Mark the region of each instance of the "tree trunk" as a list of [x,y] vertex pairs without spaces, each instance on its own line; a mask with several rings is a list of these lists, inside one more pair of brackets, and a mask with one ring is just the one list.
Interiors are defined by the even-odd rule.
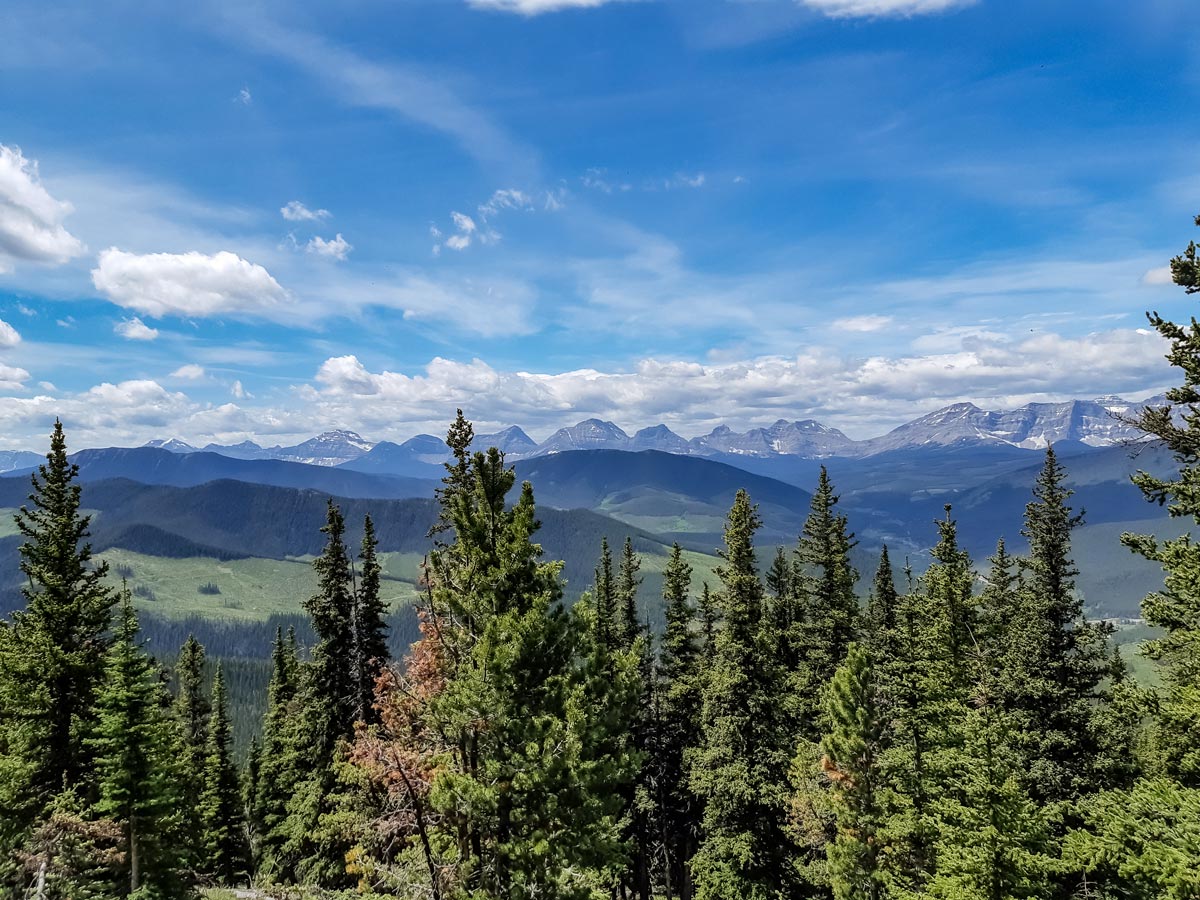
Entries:
[[131,893],[136,893],[140,886],[139,856],[138,839],[134,817],[131,817],[129,828],[129,852],[130,874],[130,887]]

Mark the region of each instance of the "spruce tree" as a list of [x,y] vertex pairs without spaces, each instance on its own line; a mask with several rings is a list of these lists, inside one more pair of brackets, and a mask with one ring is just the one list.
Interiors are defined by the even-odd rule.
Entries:
[[804,648],[792,662],[794,692],[801,697],[799,727],[806,737],[814,739],[819,735],[820,694],[842,661],[849,645],[858,633],[859,605],[855,590],[857,575],[850,562],[849,554],[855,543],[846,518],[837,508],[838,499],[826,468],[822,466],[810,510],[797,546],[794,587],[804,608]]
[[313,764],[321,768],[329,765],[337,742],[352,736],[359,685],[354,668],[354,601],[349,553],[344,542],[345,528],[343,516],[331,499],[328,503],[326,524],[320,530],[328,536],[322,554],[312,563],[318,577],[318,591],[304,603],[318,640],[312,650],[306,701]]
[[232,731],[228,716],[226,688],[222,666],[217,666],[212,689],[212,717],[203,774],[200,808],[204,853],[201,871],[223,884],[231,884],[248,871],[249,863],[242,798],[236,766],[232,757]]
[[595,619],[595,640],[598,646],[609,651],[616,650],[621,644],[621,626],[614,574],[612,553],[605,535],[601,539],[600,559],[595,570],[594,591]]
[[845,660],[829,686],[826,698],[826,732],[822,741],[824,755],[822,766],[831,783],[832,803],[836,819],[837,837],[827,848],[830,882],[835,900],[879,900],[887,895],[887,883],[883,862],[886,852],[883,794],[886,788],[881,765],[885,727],[878,700],[871,655],[865,648],[852,643]]
[[691,864],[697,900],[724,900],[731,897],[765,900],[787,890],[791,882],[788,842],[784,829],[790,739],[779,720],[778,702],[783,682],[762,626],[764,594],[757,567],[753,540],[761,521],[745,490],[737,493],[725,530],[724,564],[717,570],[723,584],[720,599],[725,625],[716,635],[714,656],[704,690],[701,746],[691,759],[688,785],[704,804],[703,837]]
[[370,724],[378,723],[378,716],[373,707],[376,680],[382,673],[389,659],[386,618],[387,605],[380,595],[382,570],[376,555],[378,544],[371,516],[364,517],[364,531],[359,557],[361,571],[354,597],[354,655],[357,690],[354,712],[355,719]]
[[128,592],[123,596],[113,643],[107,654],[104,678],[96,699],[96,724],[87,742],[95,757],[98,798],[94,808],[95,814],[112,819],[122,828],[124,893],[136,894],[143,889],[152,896],[168,897],[182,895],[177,870],[180,860],[178,809],[180,800],[176,732],[168,713],[169,701],[160,672],[153,660],[143,652],[138,642],[139,625]]
[[181,811],[185,836],[186,863],[195,868],[201,864],[203,850],[203,829],[200,813],[200,801],[204,783],[203,775],[208,751],[208,732],[211,707],[204,689],[204,674],[205,652],[202,645],[191,634],[180,650],[174,669],[177,693],[174,704],[175,717],[179,735],[179,763],[185,776],[181,783],[182,806]]
[[665,864],[663,883],[668,895],[690,900],[692,891],[688,863],[695,851],[700,833],[701,806],[687,786],[686,758],[689,751],[699,746],[703,680],[703,623],[697,623],[698,612],[689,601],[692,568],[685,559],[679,544],[675,543],[664,571],[663,593],[666,613],[666,624],[660,656],[659,683],[661,734],[658,757],[662,780]]
[[19,549],[25,608],[12,614],[11,623],[0,623],[0,798],[0,858],[6,858],[53,796],[66,787],[78,787],[92,776],[93,751],[84,738],[95,723],[93,702],[103,674],[114,593],[105,583],[107,564],[93,562],[91,548],[87,541],[90,517],[81,513],[81,488],[76,482],[78,467],[68,461],[62,424],[56,420],[46,461],[32,477],[31,505],[22,507],[14,519],[23,541]]
[[268,688],[267,708],[264,718],[257,789],[251,801],[250,826],[257,838],[254,849],[256,870],[269,877],[284,880],[291,876],[291,864],[285,855],[287,804],[303,774],[300,751],[299,662],[297,658],[294,634],[290,631],[286,639],[278,629],[272,651],[272,672]]
[[999,661],[1004,678],[999,682],[1001,703],[1018,718],[1020,737],[1028,767],[1028,786],[1035,798],[1043,802],[1073,801],[1100,787],[1095,769],[1100,742],[1093,719],[1098,705],[1105,700],[1105,682],[1111,672],[1107,626],[1085,620],[1074,580],[1078,572],[1071,558],[1070,534],[1083,520],[1067,505],[1072,492],[1064,486],[1066,472],[1050,447],[1033,489],[1033,500],[1026,506],[1024,534],[1030,543],[1030,556],[1023,566],[1024,581],[1017,605],[1009,610],[1004,651]]
[[631,647],[642,631],[638,616],[637,593],[642,580],[639,574],[641,563],[640,559],[634,551],[632,539],[627,536],[624,543],[615,589],[615,603],[619,617],[621,645],[626,648]]
[[875,659],[891,659],[897,653],[898,630],[900,626],[900,600],[895,584],[895,580],[887,546],[883,545],[880,560],[874,577],[865,615],[864,628],[866,635],[866,643]]

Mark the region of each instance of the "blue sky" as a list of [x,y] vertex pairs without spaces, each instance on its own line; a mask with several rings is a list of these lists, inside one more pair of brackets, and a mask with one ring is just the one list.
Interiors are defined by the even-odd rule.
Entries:
[[351,0],[338,5],[295,3],[8,2],[0,13],[0,446],[39,448],[55,415],[61,415],[75,445],[136,444],[152,437],[275,443],[342,426],[378,440],[440,430],[458,404],[484,428],[519,422],[536,436],[594,414],[630,429],[662,421],[686,435],[812,416],[862,438],[955,400],[1006,408],[1032,400],[1117,393],[1137,399],[1175,381],[1142,312],[1190,315],[1187,297],[1163,278],[1163,265],[1192,238],[1191,216],[1200,211],[1200,55],[1189,3],[908,0]]

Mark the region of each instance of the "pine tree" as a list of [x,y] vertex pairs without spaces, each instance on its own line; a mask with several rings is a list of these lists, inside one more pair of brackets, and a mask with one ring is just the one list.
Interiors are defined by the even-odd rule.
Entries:
[[790,738],[780,724],[777,703],[782,687],[781,674],[774,663],[762,627],[764,596],[756,564],[753,537],[762,522],[745,491],[738,492],[726,523],[723,564],[718,571],[724,585],[720,597],[725,625],[716,635],[715,652],[704,692],[701,747],[691,758],[689,786],[704,804],[703,837],[691,865],[698,900],[724,900],[730,896],[757,900],[775,897],[789,885],[791,868],[784,826]]
[[76,482],[79,468],[68,461],[62,424],[56,420],[46,461],[32,477],[31,506],[22,507],[14,519],[21,535],[20,564],[24,579],[25,610],[13,613],[11,623],[0,623],[0,755],[0,806],[6,813],[0,820],[0,858],[6,859],[36,818],[61,788],[79,786],[92,776],[93,751],[83,739],[94,724],[93,703],[103,672],[114,593],[105,583],[107,564],[94,564],[87,539],[90,517],[81,513],[81,489]]
[[94,809],[97,815],[112,819],[121,826],[125,859],[122,867],[125,886],[132,895],[143,889],[161,897],[181,895],[177,870],[180,860],[178,841],[179,772],[175,754],[175,729],[168,713],[169,701],[157,665],[140,649],[137,639],[139,627],[128,591],[122,599],[114,641],[107,654],[105,675],[96,699],[96,725],[87,743],[95,755],[99,798]]
[[286,823],[287,805],[297,783],[303,776],[299,751],[300,738],[299,719],[299,670],[294,633],[290,632],[286,639],[278,629],[272,651],[272,672],[268,688],[267,709],[264,718],[257,790],[251,802],[250,827],[257,836],[255,851],[255,869],[265,875],[283,880],[291,876],[291,863],[282,853],[287,841]]
[[1030,799],[1021,779],[1024,763],[1015,748],[1013,723],[991,694],[990,676],[986,674],[962,723],[963,745],[937,804],[938,809],[937,870],[927,887],[928,896],[950,900],[1003,900],[1052,896],[1055,861],[1048,855],[1049,835],[1043,810]]
[[249,862],[242,800],[237,770],[232,757],[232,732],[228,716],[225,682],[222,666],[218,665],[212,686],[212,715],[207,754],[203,771],[203,787],[200,803],[200,814],[205,855],[200,870],[224,884],[231,884],[249,869]]
[[385,620],[387,606],[380,596],[382,570],[376,555],[378,543],[371,518],[368,514],[364,520],[364,532],[359,557],[361,572],[354,598],[354,654],[357,689],[354,712],[355,720],[377,725],[378,715],[373,706],[375,684],[388,662],[387,626]]
[[700,623],[703,653],[705,660],[710,662],[715,655],[717,627],[721,617],[715,600],[711,594],[708,583],[704,582],[702,586],[702,591],[697,610],[700,618]]
[[700,743],[700,719],[702,704],[703,623],[697,623],[697,612],[689,602],[692,568],[685,559],[679,544],[675,543],[664,571],[664,596],[666,620],[659,665],[661,737],[657,761],[661,771],[665,862],[663,882],[667,895],[691,900],[691,882],[688,863],[695,851],[700,833],[701,807],[686,783],[686,754]]
[[990,566],[985,585],[979,599],[978,625],[975,639],[991,653],[999,656],[1018,615],[1023,588],[1018,560],[1009,554],[1004,539],[999,539],[994,556],[989,558]]
[[431,732],[443,736],[446,751],[428,794],[429,819],[436,822],[429,845],[446,879],[479,896],[593,897],[623,861],[617,820],[622,794],[641,760],[613,753],[629,730],[636,697],[638,657],[633,653],[612,654],[606,671],[586,668],[593,657],[585,623],[562,607],[558,564],[540,562],[532,490],[527,483],[511,507],[505,501],[516,479],[498,450],[474,454],[466,478],[472,488],[450,494],[443,514],[456,539],[430,554],[426,573],[430,612],[440,624],[437,635],[446,664],[443,688],[424,703],[421,715]]
[[822,741],[824,752],[822,767],[831,782],[832,803],[836,819],[837,837],[827,848],[831,886],[835,900],[879,900],[887,895],[887,881],[882,860],[886,852],[884,812],[882,794],[886,788],[881,767],[885,726],[879,706],[871,656],[865,648],[851,644],[845,661],[830,684],[826,699],[827,731]]
[[185,838],[185,858],[189,866],[196,867],[200,865],[203,851],[203,829],[200,816],[200,802],[204,781],[203,776],[207,754],[209,719],[211,707],[203,687],[205,655],[204,647],[193,636],[189,637],[180,650],[174,669],[177,691],[174,708],[179,737],[179,759],[181,770],[185,775],[180,785],[182,798],[181,814]]

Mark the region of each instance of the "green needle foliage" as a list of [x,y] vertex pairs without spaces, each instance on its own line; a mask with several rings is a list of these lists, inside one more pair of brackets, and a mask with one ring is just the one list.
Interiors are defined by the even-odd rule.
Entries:
[[354,646],[355,678],[357,685],[354,709],[354,719],[370,724],[378,724],[378,715],[373,705],[376,681],[383,672],[389,659],[386,618],[387,607],[380,594],[382,570],[376,555],[378,544],[373,523],[369,515],[364,518],[364,531],[359,556],[361,571],[354,595]]
[[181,788],[182,801],[181,816],[186,837],[185,846],[188,865],[196,869],[202,865],[203,827],[201,820],[200,803],[204,782],[202,777],[208,752],[210,703],[204,689],[205,650],[192,635],[181,648],[174,670],[177,691],[174,708],[179,735],[179,758],[182,771],[193,775],[184,779]]
[[181,772],[178,767],[174,724],[169,716],[169,700],[158,665],[138,646],[138,624],[128,591],[122,598],[113,644],[106,657],[105,675],[96,699],[96,724],[87,742],[96,760],[98,798],[93,810],[117,823],[122,830],[123,860],[117,894],[144,897],[172,897],[184,895],[177,870],[181,860],[179,808]]
[[82,787],[94,774],[94,754],[85,737],[95,725],[94,700],[103,675],[115,594],[105,583],[107,564],[94,564],[87,539],[90,517],[81,514],[78,467],[68,462],[63,427],[56,420],[46,461],[32,477],[31,505],[21,508],[15,519],[21,537],[20,560],[25,608],[0,625],[0,807],[0,873],[32,824],[62,788]]
[[738,492],[725,527],[724,565],[718,570],[723,585],[719,600],[725,625],[716,635],[713,659],[704,689],[701,744],[690,760],[689,787],[704,802],[703,837],[691,864],[697,900],[721,900],[734,896],[756,900],[776,897],[790,883],[789,842],[784,831],[788,771],[791,752],[789,737],[780,721],[779,697],[784,683],[763,627],[764,592],[757,568],[753,537],[762,522],[745,491]]
[[203,787],[200,803],[200,814],[204,854],[201,870],[222,884],[231,884],[249,871],[249,858],[241,792],[237,769],[232,757],[232,731],[228,716],[227,699],[223,669],[218,664],[212,687],[212,716],[208,742],[208,750],[203,769]]

